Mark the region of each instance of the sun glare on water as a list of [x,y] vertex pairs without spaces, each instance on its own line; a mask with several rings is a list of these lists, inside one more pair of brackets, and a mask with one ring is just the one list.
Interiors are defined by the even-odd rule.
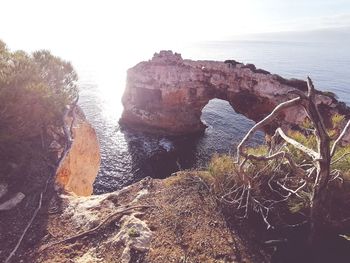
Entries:
[[120,70],[113,73],[115,74],[110,74],[106,72],[98,75],[98,85],[99,95],[104,104],[102,105],[103,109],[103,114],[106,119],[119,119],[122,113],[123,108],[121,102],[121,100],[126,83],[126,73]]

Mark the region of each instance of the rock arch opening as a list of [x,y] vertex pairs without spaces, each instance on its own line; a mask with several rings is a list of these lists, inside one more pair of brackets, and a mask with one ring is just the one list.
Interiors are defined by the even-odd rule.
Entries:
[[[209,149],[213,152],[226,153],[234,150],[233,146],[241,140],[244,134],[256,123],[242,114],[236,113],[228,101],[216,98],[215,98],[208,101],[201,111],[201,121],[207,126],[204,135],[201,139],[201,144],[205,145],[205,149]],[[260,132],[250,141],[255,144],[262,143],[264,137],[264,133]]]

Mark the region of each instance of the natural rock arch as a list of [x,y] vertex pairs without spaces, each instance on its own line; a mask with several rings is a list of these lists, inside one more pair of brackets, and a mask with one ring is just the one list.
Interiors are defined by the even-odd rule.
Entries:
[[[120,122],[141,129],[146,129],[157,133],[176,134],[185,134],[203,131],[205,126],[200,119],[202,109],[211,99],[216,98],[228,101],[235,111],[242,114],[252,120],[259,121],[269,113],[278,104],[294,97],[293,90],[307,91],[307,85],[305,81],[294,79],[287,80],[278,75],[274,75],[264,70],[258,69],[252,64],[242,64],[230,59],[224,62],[210,61],[195,61],[182,59],[181,55],[170,51],[161,51],[155,54],[151,60],[140,63],[128,70],[127,85],[122,99],[124,110]],[[323,114],[329,116],[336,112],[348,115],[349,111],[345,104],[337,101],[332,95],[317,91],[316,99]],[[304,110],[298,106],[289,109],[280,116],[279,125],[302,122],[306,116]]]

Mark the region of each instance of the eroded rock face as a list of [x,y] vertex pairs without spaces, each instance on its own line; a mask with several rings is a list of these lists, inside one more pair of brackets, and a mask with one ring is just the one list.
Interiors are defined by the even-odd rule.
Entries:
[[[121,123],[144,129],[145,128],[158,133],[179,134],[193,133],[204,130],[205,126],[200,119],[202,109],[211,99],[216,98],[228,101],[236,112],[240,113],[255,121],[259,121],[273,110],[276,105],[296,96],[289,93],[294,90],[307,91],[307,85],[305,81],[293,79],[289,80],[260,69],[256,69],[254,65],[250,64],[245,65],[232,60],[223,62],[211,61],[195,61],[182,59],[180,54],[169,51],[163,51],[155,54],[152,60],[140,63],[128,70],[127,85],[122,101],[124,106]],[[317,99],[324,116],[328,116],[334,112],[347,113],[346,107],[331,96],[324,93],[318,92]],[[305,111],[300,107],[294,107],[284,112],[284,116],[280,116],[278,125],[293,123],[299,123],[305,119]]]
[[[87,196],[92,194],[93,188],[93,183],[97,175],[100,165],[100,152],[99,145],[96,133],[94,129],[86,119],[82,112],[79,109],[72,127],[73,139],[72,145],[66,156],[64,157],[59,166],[56,173],[56,183],[67,191],[80,196]],[[70,123],[73,119],[69,119],[66,121]]]

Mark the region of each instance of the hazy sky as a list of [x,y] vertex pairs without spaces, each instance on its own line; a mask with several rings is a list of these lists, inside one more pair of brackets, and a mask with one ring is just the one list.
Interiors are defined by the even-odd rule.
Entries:
[[108,56],[108,52],[112,50],[119,50],[120,55],[127,54],[126,50],[141,49],[151,49],[155,50],[170,43],[174,46],[190,41],[207,40],[224,40],[236,35],[244,34],[296,30],[310,30],[322,28],[350,26],[350,0],[214,0],[139,0],[97,0],[0,0],[0,37],[12,48],[30,50],[46,48],[66,57]]

